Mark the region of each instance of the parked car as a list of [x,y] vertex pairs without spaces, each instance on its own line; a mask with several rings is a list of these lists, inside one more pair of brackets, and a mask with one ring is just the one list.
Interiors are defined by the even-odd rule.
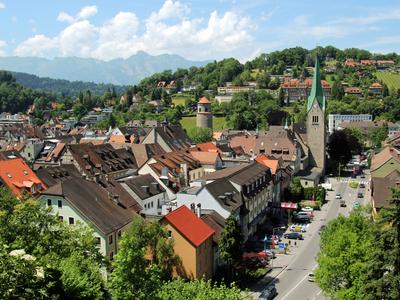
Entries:
[[365,178],[365,174],[361,174],[360,178]]
[[361,188],[365,188],[365,184],[364,183],[360,183],[359,186]]
[[315,210],[311,207],[305,207],[301,209],[301,211],[308,212],[312,212]]
[[356,200],[353,204],[353,208],[356,209],[360,207],[360,203],[357,201]]
[[359,198],[363,198],[363,194],[362,193],[358,193],[357,196]]
[[315,282],[315,277],[314,273],[309,273],[308,276],[308,281],[311,282]]
[[262,292],[258,299],[263,300],[270,300],[272,299],[278,294],[276,288],[274,284],[270,284],[272,285],[268,285]]
[[310,223],[311,221],[310,222],[310,217],[307,215],[295,215],[293,219],[294,219],[295,222],[300,223]]
[[284,234],[284,238],[288,239],[303,240],[303,235],[301,233],[293,232],[292,233],[288,233]]
[[272,258],[272,259],[276,258],[276,256],[275,252],[274,252],[270,250],[265,250],[265,251],[263,250],[262,252],[266,253],[268,257],[268,258]]
[[347,206],[345,202],[345,200],[340,200],[340,207],[346,207]]
[[337,193],[335,197],[335,199],[342,199],[342,197],[340,193]]

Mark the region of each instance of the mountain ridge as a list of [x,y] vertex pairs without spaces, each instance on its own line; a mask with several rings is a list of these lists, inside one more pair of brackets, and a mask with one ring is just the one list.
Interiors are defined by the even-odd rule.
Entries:
[[142,79],[155,73],[170,69],[175,70],[179,68],[188,68],[192,66],[205,66],[209,61],[192,61],[175,54],[162,54],[154,56],[140,50],[139,52],[125,59],[118,58],[107,61],[100,60],[92,58],[70,57],[56,57],[52,58],[30,57],[20,57],[16,56],[0,57],[0,69],[16,72],[26,73],[42,77],[72,81],[78,81],[120,85],[129,85],[138,83]]

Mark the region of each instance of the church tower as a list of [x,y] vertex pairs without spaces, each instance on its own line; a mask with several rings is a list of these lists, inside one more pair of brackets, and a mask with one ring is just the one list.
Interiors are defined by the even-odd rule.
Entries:
[[213,125],[212,124],[212,120],[211,103],[206,97],[202,97],[199,101],[197,107],[197,112],[196,123],[197,127],[204,127],[212,129]]
[[318,58],[316,60],[311,91],[307,101],[307,121],[306,125],[307,129],[307,144],[309,148],[309,163],[310,167],[317,167],[321,169],[321,173],[323,174],[325,170],[326,156],[326,132],[325,117],[326,101],[323,92],[320,75],[320,68]]

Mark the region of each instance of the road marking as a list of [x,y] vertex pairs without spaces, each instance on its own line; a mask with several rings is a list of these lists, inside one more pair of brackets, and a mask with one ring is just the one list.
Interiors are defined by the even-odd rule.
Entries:
[[313,297],[312,300],[314,300],[321,294],[322,290],[321,290],[316,294],[317,295]]
[[[281,299],[282,300],[284,299],[294,291],[308,276],[308,272],[293,288],[289,290],[290,291],[286,293]],[[312,270],[314,270],[318,265],[319,264],[315,264],[311,269]]]

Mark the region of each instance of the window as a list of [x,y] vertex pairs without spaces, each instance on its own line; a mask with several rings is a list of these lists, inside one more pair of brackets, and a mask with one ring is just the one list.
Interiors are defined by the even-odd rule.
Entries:
[[59,220],[63,221],[63,216],[58,216]]
[[172,231],[169,230],[168,233],[168,238],[171,238],[172,236]]
[[61,208],[62,208],[62,200],[58,200],[58,207]]
[[73,217],[69,217],[69,224],[72,225],[74,224],[74,218]]
[[121,234],[121,230],[119,230],[118,233],[118,238],[121,238],[122,232]]
[[95,237],[95,241],[96,245],[101,245],[101,241],[100,237]]
[[153,200],[151,203],[151,207],[153,208]]
[[110,253],[110,261],[114,260],[113,259],[113,256],[114,254],[112,250]]
[[312,116],[312,123],[318,123],[318,116]]
[[112,244],[113,242],[113,237],[111,234],[109,237],[109,244]]
[[52,200],[51,199],[47,199],[47,204],[48,206],[52,206]]

